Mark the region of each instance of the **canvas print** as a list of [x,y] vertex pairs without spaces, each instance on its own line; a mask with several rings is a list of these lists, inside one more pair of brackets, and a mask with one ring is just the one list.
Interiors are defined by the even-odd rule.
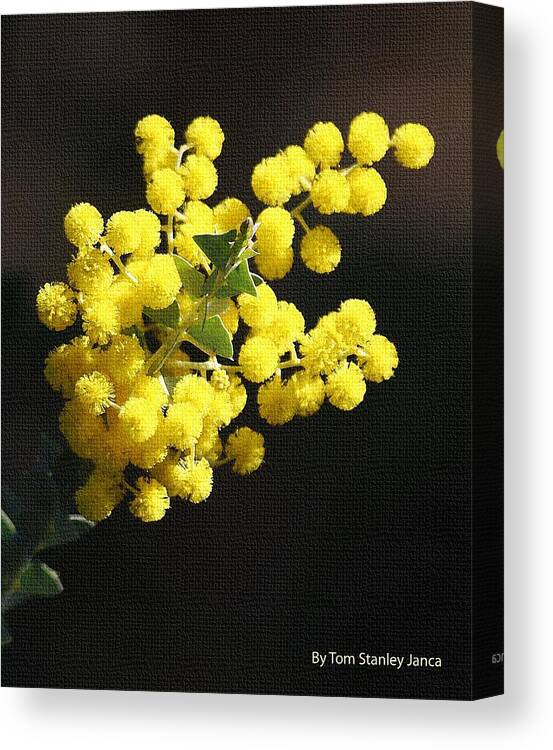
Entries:
[[501,290],[503,150],[501,10],[469,3],[23,16],[3,17],[3,391],[2,608],[3,684],[16,686],[473,699],[502,691],[501,432]]

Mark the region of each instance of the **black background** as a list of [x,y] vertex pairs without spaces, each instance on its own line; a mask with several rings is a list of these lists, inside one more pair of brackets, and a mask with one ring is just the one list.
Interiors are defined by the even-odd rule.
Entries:
[[[494,154],[502,123],[501,34],[495,15],[485,14],[486,103],[472,122],[472,4],[444,4],[3,17],[3,460],[5,485],[22,473],[37,453],[39,431],[56,432],[59,403],[42,379],[43,357],[67,336],[48,333],[35,321],[34,298],[39,284],[62,277],[71,251],[63,236],[63,216],[73,201],[89,200],[104,214],[144,206],[142,176],[131,133],[137,119],[154,111],[169,118],[179,134],[193,117],[207,113],[220,120],[226,135],[215,200],[235,194],[259,211],[248,182],[258,159],[302,138],[313,121],[332,119],[345,132],[352,116],[365,109],[381,112],[392,128],[406,121],[426,123],[436,138],[436,153],[428,169],[405,171],[389,155],[379,166],[390,191],[386,207],[373,218],[325,217],[343,242],[343,260],[334,274],[319,277],[297,263],[289,276],[273,285],[278,295],[299,305],[310,325],[346,297],[366,297],[376,310],[379,331],[397,343],[401,365],[392,381],[370,386],[362,406],[347,414],[325,406],[317,416],[274,429],[260,423],[252,406],[245,421],[266,434],[266,464],[249,479],[219,469],[212,497],[200,506],[176,502],[164,521],[144,526],[121,508],[80,542],[44,556],[60,573],[66,589],[58,599],[27,604],[9,616],[14,642],[3,656],[3,684],[25,686],[331,694],[463,698],[471,695],[471,404],[472,154],[473,130],[480,144],[478,168],[485,174],[488,220],[480,230],[481,247],[494,258],[501,251],[501,173]],[[442,670],[322,669],[311,666],[311,650],[441,656]]]

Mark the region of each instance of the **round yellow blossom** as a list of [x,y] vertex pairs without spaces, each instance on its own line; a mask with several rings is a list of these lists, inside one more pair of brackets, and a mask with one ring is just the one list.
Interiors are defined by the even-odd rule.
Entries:
[[192,444],[196,442],[202,431],[202,416],[192,404],[183,402],[179,403],[175,403],[168,407],[165,419],[165,433],[168,444],[172,445],[181,451],[189,449]]
[[496,148],[497,158],[502,168],[504,168],[504,130],[502,130],[499,136],[496,144]]
[[233,460],[233,471],[241,475],[249,474],[257,470],[262,464],[265,452],[263,435],[250,429],[249,427],[243,427],[238,429],[228,437],[225,449],[227,457]]
[[232,299],[229,299],[229,304],[226,310],[220,314],[221,319],[225,327],[230,334],[233,335],[237,332],[239,325],[239,319],[238,308]]
[[111,337],[119,333],[121,328],[119,312],[113,301],[109,298],[92,296],[86,298],[82,305],[83,330],[89,337],[92,342],[104,345],[108,343]]
[[100,370],[109,376],[116,386],[127,385],[134,381],[145,365],[145,354],[136,336],[131,336],[120,334],[112,338],[109,347],[99,352],[98,359],[98,365]]
[[259,226],[256,233],[256,249],[262,253],[271,253],[275,251],[283,251],[292,245],[295,228],[294,221],[290,213],[286,210],[280,207],[270,207],[263,210],[259,215],[257,219]]
[[81,457],[90,460],[94,459],[100,447],[104,445],[107,436],[107,432],[101,417],[92,414],[84,409],[80,402],[74,399],[65,404],[59,416],[59,426],[72,451]]
[[144,477],[139,477],[137,481],[137,493],[134,499],[130,502],[129,507],[130,511],[138,518],[144,522],[152,522],[161,520],[170,506],[170,502],[166,488],[155,479],[148,479]]
[[136,140],[137,151],[143,154],[147,149],[164,147],[168,149],[173,146],[175,135],[174,130],[168,120],[161,116],[156,114],[144,116],[137,124],[134,132]]
[[304,370],[300,370],[292,375],[287,382],[287,387],[292,388],[294,391],[296,402],[296,410],[298,415],[304,417],[311,416],[318,412],[324,402],[325,396],[325,385],[323,379],[318,375],[312,375]]
[[161,144],[153,144],[146,147],[143,154],[143,171],[146,182],[149,182],[156,171],[167,168],[174,170],[176,166],[178,155],[177,149],[173,146],[169,146]]
[[160,408],[168,403],[169,397],[166,389],[161,381],[162,377],[149,376],[140,372],[133,380],[130,395],[146,399],[151,403],[156,405]]
[[326,392],[331,404],[337,408],[343,410],[350,410],[356,407],[362,401],[366,391],[366,386],[361,369],[354,363],[349,362],[342,365],[336,370],[328,375],[326,385]]
[[264,328],[270,325],[277,312],[278,308],[276,295],[269,285],[265,284],[261,284],[256,289],[257,293],[256,297],[245,293],[241,294],[237,297],[238,307],[240,316],[249,327]]
[[374,312],[369,303],[364,300],[356,299],[349,299],[341,303],[340,309],[335,319],[336,330],[342,337],[347,345],[352,349],[358,346],[362,346],[374,333],[376,326],[376,320]]
[[214,119],[208,116],[202,116],[194,119],[188,126],[185,132],[185,139],[186,143],[194,147],[196,154],[200,154],[205,156],[212,161],[218,157],[221,153],[224,140],[224,134],[218,122]]
[[146,271],[143,276],[139,277],[140,285],[140,294],[144,304],[153,309],[163,309],[173,302],[181,286],[181,280],[174,261],[170,254],[155,254],[148,263]]
[[138,234],[138,241],[133,252],[135,257],[144,258],[148,258],[152,256],[161,241],[160,230],[161,232],[161,225],[157,216],[150,211],[143,209],[139,209],[134,212],[136,230]]
[[247,391],[239,376],[233,375],[230,379],[230,383],[227,392],[230,401],[231,419],[235,418],[242,412],[246,405],[247,401]]
[[96,355],[99,350],[92,349],[88,337],[77,337],[69,344],[64,344],[51,351],[45,361],[45,375],[46,379],[53,389],[61,392],[65,399],[71,398],[74,394],[74,387],[76,382],[82,375],[95,369],[96,363]]
[[225,390],[229,388],[230,384],[230,379],[228,374],[225,369],[220,368],[212,371],[210,378],[210,383],[213,388],[217,390]]
[[157,464],[151,472],[155,479],[165,486],[170,497],[178,496],[185,497],[186,489],[185,480],[186,476],[184,464],[180,458],[180,454],[176,453],[172,453],[166,457],[163,461]]
[[99,468],[105,471],[124,471],[125,468],[129,461],[129,454],[134,445],[132,440],[121,426],[116,417],[112,417],[108,411],[109,428],[103,432],[102,441],[97,441],[91,451],[91,458]]
[[205,418],[204,424],[218,429],[228,425],[234,416],[233,411],[233,407],[230,395],[230,388],[226,390],[214,390],[214,397],[209,412]]
[[214,398],[214,390],[210,383],[204,378],[198,375],[192,374],[187,374],[180,378],[175,385],[172,396],[174,403],[187,403],[193,406],[202,417],[208,414]]
[[264,159],[255,166],[252,174],[251,183],[254,194],[263,203],[270,206],[282,205],[289,200],[295,188],[295,180],[291,174],[288,160],[283,153]]
[[288,382],[284,383],[278,375],[258,388],[257,399],[260,416],[269,424],[273,426],[285,424],[291,420],[297,413],[297,402],[294,388],[290,386]]
[[314,206],[321,214],[329,214],[343,211],[347,208],[350,197],[350,187],[346,176],[340,172],[332,169],[325,169],[318,174],[313,182],[310,195]]
[[185,218],[185,223],[193,225],[196,229],[198,234],[212,233],[215,226],[215,217],[214,210],[204,202],[199,200],[190,200],[186,203],[184,212]]
[[387,195],[387,187],[381,175],[373,168],[354,168],[347,176],[347,180],[350,187],[350,197],[348,205],[346,209],[346,213],[360,213],[365,216],[369,216],[374,214],[381,210],[386,201]]
[[261,335],[271,339],[277,347],[279,355],[282,355],[290,350],[294,343],[300,339],[304,333],[305,321],[303,315],[293,303],[289,303],[285,301],[279,301],[277,304],[277,311],[270,324],[266,327],[254,328],[255,335]]
[[79,513],[92,522],[97,522],[106,519],[123,498],[124,493],[120,485],[120,476],[95,470],[88,478],[85,484],[76,491],[75,499]]
[[142,326],[142,317],[143,303],[140,285],[136,284],[123,275],[119,274],[106,292],[107,297],[115,304],[119,315],[121,328],[124,329],[134,326]]
[[262,276],[269,280],[278,280],[283,278],[292,268],[294,258],[293,247],[288,248],[268,251],[261,251],[254,259],[257,269]]
[[336,329],[336,312],[322,317],[317,324],[302,340],[300,347],[303,367],[312,375],[323,373],[327,374],[335,369],[338,365],[347,355],[347,347],[342,337]]
[[130,211],[119,211],[111,216],[108,220],[106,226],[106,243],[116,254],[121,255],[132,253],[137,249],[140,243],[140,229],[139,222],[134,212]]
[[311,270],[318,273],[328,273],[334,270],[339,263],[341,258],[341,247],[338,239],[334,233],[327,227],[318,225],[305,234],[302,238],[300,247],[302,260],[307,267]]
[[258,383],[266,380],[273,375],[279,364],[279,357],[277,348],[272,340],[261,336],[253,336],[245,342],[241,348],[238,360],[242,373],[247,380]]
[[202,433],[196,445],[196,458],[204,458],[213,466],[221,458],[223,450],[222,442],[217,431],[205,429]]
[[250,214],[248,207],[241,201],[237,198],[233,197],[228,197],[216,205],[213,210],[214,222],[219,233],[225,233],[233,229],[239,229],[242,224],[249,218]]
[[403,166],[412,169],[419,169],[426,166],[430,161],[434,153],[435,147],[435,142],[433,137],[429,130],[421,124],[411,123],[406,123],[395,130],[392,137],[391,143],[394,150],[396,160]]
[[335,124],[331,122],[318,122],[308,130],[304,143],[304,148],[308,156],[316,165],[320,165],[323,169],[336,166],[340,161],[344,147],[344,142],[341,133]]
[[130,460],[134,465],[144,469],[151,470],[166,458],[168,452],[168,448],[164,430],[162,426],[161,418],[158,424],[158,428],[152,437],[138,444],[134,444],[130,447],[129,456]]
[[36,302],[38,317],[41,322],[47,327],[52,330],[61,331],[72,325],[76,321],[77,311],[74,294],[69,286],[62,282],[57,282],[53,283],[47,283],[41,287],[37,295]]
[[188,156],[180,168],[179,172],[186,195],[192,199],[201,200],[210,197],[217,187],[218,179],[217,171],[214,165],[207,157],[202,155],[193,154]]
[[128,437],[136,443],[144,442],[153,436],[158,426],[159,408],[155,403],[153,404],[145,398],[135,397],[130,397],[123,405],[118,413],[119,424],[121,428]]
[[370,165],[380,160],[385,156],[390,144],[390,135],[388,126],[381,116],[373,112],[362,112],[351,121],[348,136],[348,149],[360,165]]
[[283,153],[288,162],[289,171],[294,182],[292,192],[293,195],[299,195],[300,193],[310,189],[310,186],[315,176],[316,170],[315,165],[301,146],[297,145],[290,145],[284,149]]
[[80,203],[75,205],[69,210],[64,219],[64,228],[67,239],[74,245],[79,248],[93,245],[97,243],[104,228],[103,220],[101,214],[95,207],[88,203]]
[[207,233],[212,233],[211,229],[207,230],[199,229],[196,225],[187,223],[181,223],[175,235],[175,248],[178,254],[186,260],[193,266],[197,267],[210,263],[207,257],[193,238],[196,235]]
[[393,375],[395,369],[398,365],[399,361],[396,348],[393,343],[383,336],[376,334],[370,338],[368,342],[364,345],[365,356],[359,356],[359,361],[362,368],[363,374],[367,380],[377,383],[390,379]]
[[196,504],[205,500],[211,494],[213,479],[213,470],[206,458],[202,458],[198,461],[193,461],[189,456],[185,462],[185,469],[183,482],[184,494],[189,501]]
[[159,214],[172,214],[184,201],[185,197],[185,193],[181,176],[173,170],[169,168],[162,168],[153,173],[150,181],[147,186],[146,193],[146,198],[148,203],[155,212]]
[[75,396],[80,402],[85,410],[92,414],[98,415],[103,413],[115,396],[113,385],[102,373],[95,371],[91,373],[83,375],[78,379],[75,385]]
[[108,258],[100,249],[88,246],[81,248],[77,254],[67,267],[67,274],[70,285],[74,288],[87,294],[97,293],[101,293],[107,290],[114,280],[114,273],[113,268]]

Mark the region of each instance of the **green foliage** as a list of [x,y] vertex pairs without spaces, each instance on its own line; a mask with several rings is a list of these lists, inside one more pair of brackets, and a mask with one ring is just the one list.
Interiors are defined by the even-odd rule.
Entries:
[[187,260],[175,254],[173,258],[182,283],[182,287],[192,298],[198,298],[202,296],[205,280],[205,276],[191,265]]
[[214,354],[219,355],[228,359],[232,359],[233,355],[233,346],[231,337],[219,316],[215,316],[206,319],[203,325],[200,323],[194,325],[188,329],[188,334],[196,341],[200,344],[201,348]]
[[237,234],[234,229],[224,234],[218,235],[196,235],[192,238],[217,269],[222,270],[226,268],[229,261],[234,254],[236,254],[235,241]]
[[178,324],[180,316],[179,307],[177,301],[175,300],[167,307],[159,310],[146,307],[144,307],[143,312],[148,318],[154,322],[169,328],[173,328]]

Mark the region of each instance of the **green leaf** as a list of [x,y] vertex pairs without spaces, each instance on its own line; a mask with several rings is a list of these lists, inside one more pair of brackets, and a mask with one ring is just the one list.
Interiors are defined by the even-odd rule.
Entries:
[[228,299],[220,298],[212,298],[207,304],[206,318],[210,318],[223,313],[228,309],[229,305]]
[[16,532],[16,527],[8,516],[2,508],[1,513],[1,537],[2,543],[15,536]]
[[233,243],[236,238],[236,230],[231,230],[225,234],[219,235],[212,235],[206,234],[193,236],[194,240],[204,253],[212,262],[216,268],[221,269],[225,268],[230,258],[235,251]]
[[62,592],[63,588],[57,572],[44,563],[36,559],[29,562],[20,577],[17,588],[17,593],[37,596],[52,597]]
[[82,516],[75,514],[57,519],[53,522],[40,546],[43,549],[74,541],[93,528],[95,524],[89,521]]
[[202,296],[202,292],[205,280],[205,276],[191,265],[188,261],[178,255],[174,255],[173,258],[181,280],[183,288],[191,297],[198,298]]
[[235,294],[246,293],[257,297],[256,287],[248,266],[247,260],[243,260],[235,269],[230,272],[226,278],[226,284]]
[[188,330],[188,334],[200,344],[200,347],[207,352],[222,356],[228,359],[232,359],[233,355],[233,350],[232,339],[219,316],[215,316],[207,319],[203,325],[197,323]]
[[179,306],[175,299],[168,307],[159,310],[146,307],[145,306],[143,311],[152,321],[163,325],[170,328],[174,328],[178,324],[180,316]]
[[261,284],[265,283],[264,279],[256,273],[250,272],[250,274],[253,280],[256,287],[261,285]]

